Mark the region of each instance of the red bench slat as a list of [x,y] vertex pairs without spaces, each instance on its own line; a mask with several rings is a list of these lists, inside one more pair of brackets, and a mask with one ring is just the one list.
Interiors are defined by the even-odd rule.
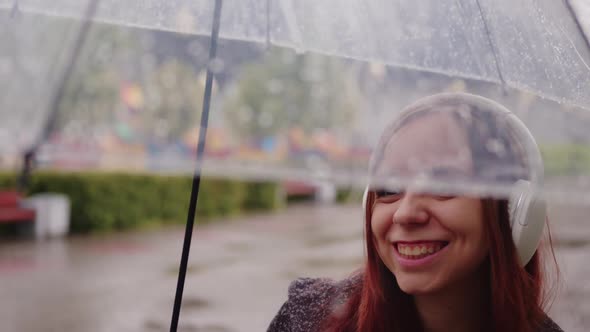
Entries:
[[34,221],[35,217],[35,210],[33,209],[21,207],[20,205],[23,198],[22,194],[16,191],[0,191],[0,223],[23,222]]
[[287,195],[313,195],[315,192],[315,187],[311,185],[304,182],[296,181],[285,181],[283,184]]
[[14,191],[0,191],[0,207],[17,207],[22,199],[22,195],[18,192]]
[[35,211],[31,209],[16,208],[8,208],[0,207],[0,223],[12,222],[23,221],[33,221],[35,218]]

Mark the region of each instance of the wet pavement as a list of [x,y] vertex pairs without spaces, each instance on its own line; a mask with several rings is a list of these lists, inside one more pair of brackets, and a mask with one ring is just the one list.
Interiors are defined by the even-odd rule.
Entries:
[[[0,331],[50,331],[109,332],[169,331],[169,327],[184,229],[180,228],[36,242],[20,241],[0,244]],[[179,331],[204,332],[239,332],[264,331],[284,300],[289,282],[299,276],[321,276],[343,278],[361,264],[363,254],[361,212],[359,206],[326,206],[300,205],[274,215],[255,215],[231,219],[226,222],[197,227],[194,235]],[[586,263],[590,252],[590,225],[586,222],[590,207],[551,207],[550,214],[557,257],[562,272],[561,289],[549,313],[567,332],[590,331],[590,265]]]

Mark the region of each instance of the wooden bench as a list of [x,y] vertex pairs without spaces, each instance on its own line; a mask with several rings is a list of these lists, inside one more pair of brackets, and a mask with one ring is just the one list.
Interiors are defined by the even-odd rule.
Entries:
[[312,185],[302,181],[284,181],[283,184],[285,192],[288,196],[312,196],[316,193],[316,188]]
[[25,208],[21,206],[21,204],[23,197],[19,192],[15,191],[0,191],[0,223],[9,223],[30,222],[34,222],[36,213],[34,209]]

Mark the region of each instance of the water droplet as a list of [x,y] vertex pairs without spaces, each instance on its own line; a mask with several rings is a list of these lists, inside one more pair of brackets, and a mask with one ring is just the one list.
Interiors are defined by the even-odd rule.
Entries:
[[494,153],[497,157],[501,157],[505,155],[506,153],[506,148],[502,142],[499,139],[495,138],[490,138],[486,143],[486,148],[489,152]]
[[218,58],[215,58],[209,62],[209,66],[208,67],[213,73],[217,74],[223,71],[224,67],[224,61]]

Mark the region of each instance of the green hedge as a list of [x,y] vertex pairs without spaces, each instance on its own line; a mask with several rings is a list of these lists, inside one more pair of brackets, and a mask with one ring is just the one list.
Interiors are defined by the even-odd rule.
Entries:
[[[166,176],[113,173],[68,173],[38,172],[32,176],[28,194],[44,192],[65,193],[70,199],[72,207],[71,214],[71,233],[83,233],[130,229],[153,225],[180,223],[185,223],[192,182],[190,176]],[[272,210],[280,208],[283,204],[278,184],[266,182],[245,182],[225,179],[205,178],[201,182],[197,208],[197,223],[207,222],[214,217],[235,215],[241,212],[257,210]],[[16,174],[0,174],[0,188],[15,188]]]
[[590,174],[590,146],[583,144],[555,144],[553,145],[542,145],[540,148],[544,161],[545,171],[547,175],[561,175],[565,176],[583,174],[587,175]]
[[363,191],[358,189],[344,188],[340,188],[337,192],[336,198],[336,202],[344,204],[347,203],[359,203],[359,205],[362,201]]

